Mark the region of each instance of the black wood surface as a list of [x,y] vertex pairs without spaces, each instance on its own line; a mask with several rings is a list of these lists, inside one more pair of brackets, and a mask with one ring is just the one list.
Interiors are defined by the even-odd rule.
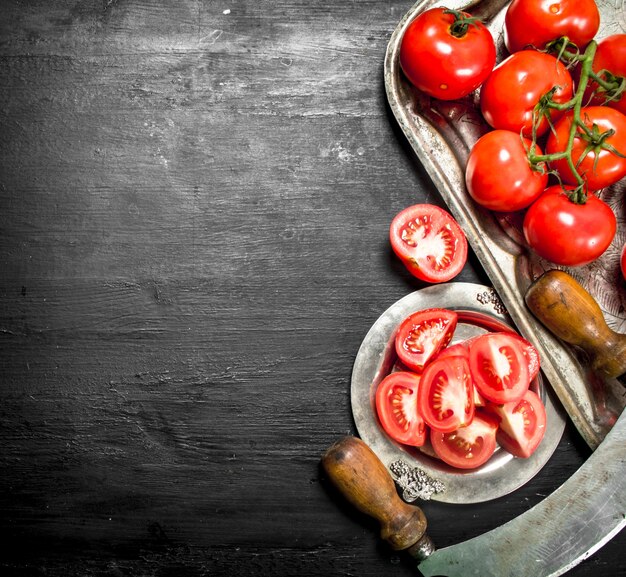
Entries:
[[[1,574],[25,576],[114,576],[417,575],[412,565],[379,541],[375,522],[353,511],[330,487],[319,467],[320,454],[341,435],[355,434],[349,399],[349,379],[358,346],[374,320],[393,302],[422,286],[391,255],[386,234],[391,217],[411,203],[443,203],[406,144],[385,103],[382,70],[386,41],[411,3],[398,1],[36,0],[0,1],[0,211],[2,275],[0,279],[0,478]],[[553,458],[534,480],[513,494],[484,505],[458,506],[424,503],[432,537],[441,547],[481,533],[523,512],[559,486],[590,454],[576,432],[568,430]],[[571,572],[571,576],[626,575],[622,534]],[[489,283],[477,260],[472,256],[458,280]]]

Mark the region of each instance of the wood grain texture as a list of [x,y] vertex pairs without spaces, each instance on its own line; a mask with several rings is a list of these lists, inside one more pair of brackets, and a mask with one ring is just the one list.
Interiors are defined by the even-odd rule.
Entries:
[[[411,4],[368,0],[356,2],[149,0],[4,0],[0,22],[0,377],[0,574],[30,576],[415,575],[414,568],[378,541],[376,524],[346,505],[327,483],[318,463],[322,454],[338,437],[355,433],[349,404],[349,378],[358,346],[372,323],[390,304],[420,286],[391,255],[386,235],[391,217],[411,202],[442,202],[407,147],[386,106],[381,68],[388,37]],[[514,494],[486,505],[457,508],[425,502],[431,537],[441,546],[481,533],[522,512],[555,489],[588,455],[577,434],[569,430],[553,459],[535,479]],[[570,574],[578,576],[626,574],[621,535]],[[473,256],[458,280],[488,282]]]

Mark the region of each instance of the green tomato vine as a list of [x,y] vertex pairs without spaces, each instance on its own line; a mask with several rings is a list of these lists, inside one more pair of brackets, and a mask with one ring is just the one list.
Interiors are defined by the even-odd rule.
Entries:
[[[580,112],[585,105],[584,98],[590,79],[599,87],[596,91],[605,95],[605,103],[620,98],[626,91],[626,78],[620,78],[605,70],[595,73],[592,67],[598,43],[591,41],[583,54],[566,38],[562,38],[548,45],[546,49],[557,54],[558,58],[563,61],[570,67],[580,64],[579,83],[573,96],[568,102],[562,103],[554,102],[553,97],[556,87],[543,96],[533,111],[532,143],[528,151],[529,161],[534,170],[543,171],[546,163],[564,159],[567,163],[577,182],[575,189],[566,191],[571,201],[583,205],[587,198],[587,193],[585,181],[578,171],[578,164],[591,152],[596,152],[595,158],[597,163],[599,150],[605,149],[620,157],[625,157],[609,143],[608,139],[614,134],[614,130],[602,131],[595,122],[590,128],[584,121]],[[565,150],[559,153],[547,154],[537,154],[537,126],[543,117],[547,118],[551,130],[555,130],[550,115],[550,110],[557,110],[564,113],[571,111],[572,121]],[[582,138],[586,143],[586,147],[575,164],[572,154],[575,138]]]

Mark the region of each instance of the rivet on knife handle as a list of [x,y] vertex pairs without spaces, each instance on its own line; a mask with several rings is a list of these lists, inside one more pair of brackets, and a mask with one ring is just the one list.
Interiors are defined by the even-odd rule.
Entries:
[[537,279],[529,288],[525,296],[526,303],[536,317],[559,338],[567,343],[582,348],[589,357],[591,369],[600,376],[610,378],[617,377],[626,372],[626,335],[611,330],[607,325],[600,307],[594,299],[571,275],[559,270],[550,270]]
[[393,481],[384,465],[371,449],[361,440],[355,437],[349,436],[338,441],[329,448],[322,458],[322,465],[329,478],[349,502],[362,512],[379,521],[381,529],[381,536],[394,550],[405,551],[418,560],[426,558],[434,549],[432,542],[425,532],[427,524],[425,516],[420,508],[402,501],[397,492]]

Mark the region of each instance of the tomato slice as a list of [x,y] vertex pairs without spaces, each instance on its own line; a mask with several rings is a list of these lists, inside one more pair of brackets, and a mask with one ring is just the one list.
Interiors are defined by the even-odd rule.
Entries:
[[474,415],[474,399],[472,378],[468,361],[465,356],[453,356],[434,360],[424,370],[419,388],[417,402],[419,412],[426,423],[434,429],[443,432],[451,432],[470,423]]
[[496,448],[496,440],[497,422],[489,415],[477,410],[472,421],[469,425],[450,432],[431,430],[430,439],[433,449],[442,461],[454,467],[464,469],[471,469],[479,467],[489,460]]
[[464,233],[458,224],[450,214],[436,205],[420,204],[408,207],[395,216],[390,226],[390,240],[392,249],[413,275],[423,281],[435,283],[448,281],[462,271],[467,259],[467,241]]
[[528,362],[525,357],[519,338],[511,333],[497,332],[482,335],[471,344],[469,353],[470,359],[470,366],[475,385],[483,397],[490,401],[501,404],[520,399],[528,388],[530,383]]
[[440,351],[449,344],[457,324],[458,315],[453,311],[446,309],[432,308],[416,312],[408,316],[400,325],[395,338],[395,348],[399,359],[405,366],[414,371],[421,373],[428,362],[434,358]]
[[537,448],[544,436],[546,424],[546,413],[545,408],[538,395],[531,390],[527,390],[521,400],[501,405],[492,405],[488,408],[496,415],[500,422],[496,437],[499,444],[505,449],[516,457],[527,458],[531,456]]
[[540,357],[536,348],[526,339],[516,333],[511,333],[521,344],[523,353],[528,365],[529,377],[529,382],[532,382],[536,377],[540,369]]
[[417,395],[420,382],[420,376],[413,373],[399,371],[390,374],[383,379],[377,387],[375,400],[377,413],[383,429],[391,438],[399,443],[414,446],[421,446],[425,443],[427,435],[426,426],[417,409]]

